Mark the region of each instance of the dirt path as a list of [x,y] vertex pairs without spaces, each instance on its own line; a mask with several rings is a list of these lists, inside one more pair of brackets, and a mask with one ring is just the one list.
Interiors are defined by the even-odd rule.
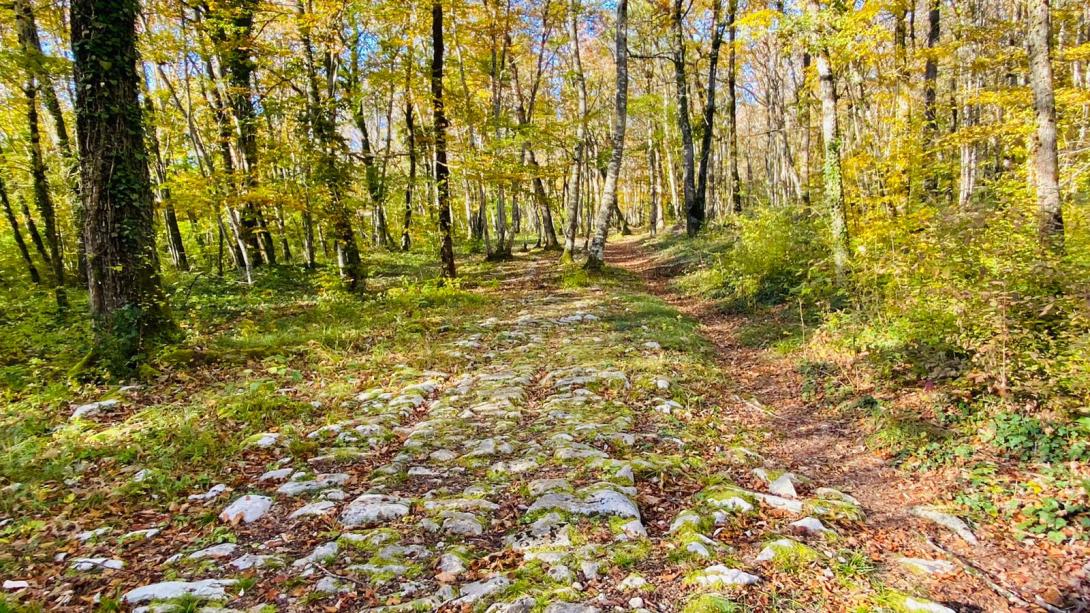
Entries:
[[[1073,593],[1070,567],[1006,537],[991,543],[985,535],[978,546],[969,546],[951,533],[913,515],[915,506],[942,503],[943,495],[955,487],[953,474],[915,474],[899,471],[864,444],[868,433],[852,417],[832,415],[802,400],[802,379],[790,359],[765,349],[749,347],[739,341],[739,332],[748,322],[746,316],[722,313],[713,302],[684,295],[670,287],[670,280],[681,273],[684,264],[665,260],[639,238],[610,244],[607,261],[638,275],[650,292],[699,322],[699,331],[716,347],[716,363],[727,376],[729,390],[719,404],[736,409],[742,422],[772,434],[760,450],[763,455],[792,470],[840,484],[861,501],[867,513],[861,546],[893,568],[892,551],[911,558],[950,559],[927,542],[932,540],[983,569],[997,583],[1033,601],[1040,594],[1065,594],[1068,604],[1082,599]],[[929,580],[932,597],[956,609],[992,611],[1027,610],[1001,596],[980,577],[958,568],[956,572],[936,575]],[[1076,604],[1072,610],[1087,610],[1084,604]]]

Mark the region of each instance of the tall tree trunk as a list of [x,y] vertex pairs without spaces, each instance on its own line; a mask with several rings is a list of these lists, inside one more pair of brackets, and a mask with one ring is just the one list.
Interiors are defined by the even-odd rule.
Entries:
[[24,93],[27,101],[26,117],[29,139],[29,161],[35,205],[42,217],[49,254],[48,262],[51,266],[54,279],[54,293],[58,307],[63,310],[68,306],[67,294],[64,286],[64,263],[55,208],[51,196],[46,173],[46,168],[42,152],[37,100],[38,84],[37,70],[33,67],[39,59],[35,54],[33,41],[37,39],[37,33],[34,25],[32,12],[25,0],[21,0],[16,5],[19,30],[19,40],[25,63]]
[[435,177],[439,215],[441,276],[452,280],[456,275],[452,236],[450,199],[449,172],[447,160],[447,150],[446,133],[448,126],[443,97],[444,44],[443,35],[443,17],[442,0],[433,0],[432,9],[432,42],[433,50],[430,81],[433,107],[433,122],[435,134]]
[[1053,73],[1050,61],[1051,55],[1051,15],[1049,0],[1031,0],[1029,27],[1027,38],[1031,85],[1033,90],[1036,119],[1035,167],[1039,233],[1042,246],[1055,254],[1064,252],[1064,227],[1058,178],[1057,132],[1053,82]]
[[35,222],[30,209],[25,199],[20,196],[18,199],[21,210],[26,220],[27,228],[29,234],[37,252],[44,262],[51,268],[52,264],[44,242]]
[[[252,56],[254,16],[257,6],[257,0],[228,0],[217,6],[217,12],[209,13],[212,28],[211,35],[227,80],[227,97],[237,126],[237,140],[244,172],[243,190],[247,198],[251,196],[258,183],[257,119],[253,98],[253,74],[256,66]],[[272,250],[271,236],[259,236],[257,208],[254,202],[248,200],[242,207],[240,213],[240,228],[244,242],[268,264],[275,263],[275,254]]]
[[596,216],[596,224],[593,238],[589,247],[585,267],[590,270],[598,270],[604,266],[604,252],[611,214],[617,206],[617,187],[622,164],[627,114],[628,82],[628,71],[627,30],[628,8],[627,0],[618,0],[616,12],[616,42],[615,46],[616,68],[616,90],[611,143],[612,149],[606,175],[603,198]]
[[694,231],[699,230],[703,225],[706,217],[707,209],[708,176],[712,147],[716,106],[715,100],[717,85],[718,60],[723,37],[729,22],[731,31],[731,53],[733,58],[734,14],[736,10],[737,0],[728,0],[729,6],[726,22],[721,21],[721,0],[714,0],[712,25],[713,31],[709,61],[709,72],[703,119],[703,127],[694,207],[698,214],[692,217],[699,219],[699,224]]
[[[849,236],[847,226],[842,172],[840,155],[841,145],[838,116],[836,87],[826,47],[821,40],[822,34],[818,32],[818,51],[815,59],[819,82],[819,92],[822,108],[823,163],[824,199],[830,221],[833,262],[838,279],[844,279],[849,257]],[[820,20],[820,5],[818,0],[808,0],[808,7],[816,22]]]
[[656,237],[659,227],[658,222],[661,206],[660,197],[661,187],[660,172],[657,147],[655,141],[653,128],[649,125],[647,146],[648,150],[649,186],[649,232],[652,237]]
[[330,108],[331,102],[324,104],[319,90],[317,70],[314,58],[314,51],[305,16],[306,9],[301,0],[296,6],[300,17],[300,32],[303,46],[307,77],[308,122],[317,142],[318,171],[317,176],[327,190],[329,198],[327,208],[331,222],[336,248],[339,273],[350,291],[361,289],[364,274],[360,253],[343,193],[345,178],[337,158],[337,150],[340,145],[335,124],[335,112]]
[[[510,0],[504,0],[503,27],[500,31],[500,1],[497,0],[491,16],[491,55],[489,71],[491,95],[491,117],[493,132],[493,142],[494,154],[498,154],[502,135],[503,92],[510,39],[508,28],[509,24]],[[510,258],[515,231],[508,229],[506,206],[506,182],[500,180],[495,188],[495,215],[494,220],[497,244],[496,249],[490,256],[499,259]]]
[[[953,131],[970,128],[977,124],[980,112],[979,106],[974,99],[978,85],[978,74],[973,62],[976,52],[976,45],[971,39],[958,48],[958,60],[961,106],[951,127]],[[976,189],[976,182],[978,170],[978,144],[975,136],[971,132],[961,139],[959,150],[960,157],[958,191],[958,207],[964,210],[972,202]],[[977,16],[974,3],[967,3],[966,8],[959,13],[960,28],[964,30],[976,21]]]
[[139,6],[137,0],[75,0],[71,6],[71,29],[76,89],[75,101],[80,163],[86,214],[84,233],[88,254],[90,305],[96,339],[95,357],[114,372],[127,372],[150,345],[175,330],[156,268],[152,197],[138,93],[135,19]]
[[677,120],[682,143],[683,182],[684,204],[687,232],[691,237],[699,230],[704,221],[704,210],[697,210],[696,192],[694,172],[694,145],[689,113],[690,109],[685,59],[685,38],[682,7],[684,0],[674,0],[672,20],[672,28],[674,40],[673,61],[678,99],[677,110]]
[[176,270],[189,271],[189,265],[176,214],[170,195],[170,191],[166,184],[166,168],[161,152],[155,119],[155,111],[154,104],[150,95],[145,95],[144,102],[145,120],[150,126],[147,130],[147,140],[150,147],[156,176],[156,187],[154,191],[163,210],[168,249]]
[[[942,0],[929,0],[928,9],[928,28],[926,41],[927,51],[924,74],[924,123],[925,133],[923,141],[930,144],[938,133],[937,108],[937,91],[938,59],[936,55],[936,48],[939,44],[941,31],[940,26]],[[937,173],[934,168],[937,157],[933,150],[933,146],[928,145],[928,149],[925,153],[925,157],[927,169],[924,184],[924,192],[933,199],[937,197],[938,183]]]
[[[43,105],[53,121],[59,151],[65,163],[63,174],[74,196],[73,210],[77,228],[82,224],[82,203],[80,199],[78,176],[78,162],[75,158],[66,122],[52,80],[52,76],[47,69],[32,5],[30,0],[16,0],[13,4],[18,26],[20,43],[23,49],[28,74],[33,75],[42,98]],[[76,242],[78,275],[82,283],[86,281],[86,252],[82,235],[78,231]]]
[[410,228],[411,224],[413,193],[416,181],[417,165],[416,139],[413,109],[413,102],[411,96],[410,84],[407,79],[406,88],[406,103],[405,110],[407,142],[409,165],[409,171],[406,184],[403,228],[401,242],[401,251],[408,251],[411,246]]
[[810,52],[803,52],[801,61],[804,83],[799,86],[799,121],[802,131],[801,158],[800,163],[802,174],[801,180],[802,186],[802,198],[804,206],[809,210],[811,202],[811,142],[812,138],[811,113],[811,88],[806,82],[810,73],[811,57]]
[[380,177],[379,168],[375,161],[374,151],[372,146],[361,99],[355,113],[355,120],[361,135],[361,149],[365,172],[365,181],[372,206],[372,218],[374,238],[374,243],[380,246],[388,247],[388,229],[386,224],[383,203],[385,196],[385,189]]
[[899,0],[894,9],[895,26],[894,31],[894,58],[896,74],[895,96],[896,100],[895,119],[892,139],[894,171],[890,179],[892,199],[888,209],[894,214],[907,210],[912,194],[912,178],[910,169],[913,162],[913,149],[910,129],[911,119],[911,89],[909,81],[909,64],[907,40],[908,34],[907,14],[909,9],[905,0]]
[[28,273],[33,283],[40,284],[41,280],[39,273],[34,263],[24,239],[15,213],[12,208],[4,181],[0,176],[0,202],[3,206],[5,215],[12,230],[14,239],[21,255],[26,265]]
[[570,0],[568,25],[572,48],[577,99],[577,113],[576,140],[574,152],[572,190],[567,205],[564,235],[565,242],[561,260],[567,262],[572,260],[574,253],[582,195],[583,173],[587,134],[588,108],[588,97],[582,63],[578,28],[579,0]]
[[540,166],[537,160],[535,152],[531,146],[527,146],[527,155],[530,167],[535,172],[531,180],[536,208],[541,225],[544,241],[543,247],[547,250],[559,250],[559,242],[555,233],[549,200],[540,175]]
[[736,214],[742,211],[742,197],[739,178],[738,159],[739,150],[738,143],[737,118],[737,53],[735,43],[737,30],[735,22],[737,15],[737,0],[728,0],[728,43],[727,96],[728,100],[727,113],[727,148],[728,168],[727,173],[728,187],[731,200],[731,211]]

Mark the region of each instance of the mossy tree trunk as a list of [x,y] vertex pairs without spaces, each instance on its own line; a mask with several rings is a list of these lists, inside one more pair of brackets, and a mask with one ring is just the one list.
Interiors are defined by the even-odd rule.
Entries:
[[137,0],[75,0],[70,10],[76,91],[75,109],[85,214],[83,231],[88,254],[89,290],[98,361],[117,374],[129,371],[149,346],[175,330],[157,271],[153,223],[153,203],[138,88],[135,18],[139,7]]
[[[838,279],[842,279],[846,273],[849,256],[849,235],[847,225],[841,159],[841,145],[836,86],[827,49],[821,39],[823,35],[819,32],[816,36],[816,47],[815,60],[819,82],[819,95],[822,109],[823,171],[824,200],[830,221],[832,254],[835,271]],[[816,20],[820,13],[820,0],[810,0],[807,7]]]
[[1030,20],[1027,42],[1030,70],[1030,82],[1034,95],[1034,106],[1036,117],[1036,126],[1034,154],[1035,180],[1038,214],[1038,227],[1041,244],[1056,255],[1064,252],[1064,226],[1059,185],[1059,168],[1057,148],[1057,128],[1051,53],[1051,13],[1049,0],[1032,0],[1030,8]]

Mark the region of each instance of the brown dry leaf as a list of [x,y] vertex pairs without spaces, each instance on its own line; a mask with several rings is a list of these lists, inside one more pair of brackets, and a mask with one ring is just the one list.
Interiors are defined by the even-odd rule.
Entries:
[[457,578],[455,574],[448,572],[439,572],[435,577],[436,581],[443,583],[451,583],[455,582]]
[[1064,603],[1064,599],[1063,595],[1055,586],[1051,586],[1042,593],[1041,597],[1048,603],[1055,606],[1062,606]]

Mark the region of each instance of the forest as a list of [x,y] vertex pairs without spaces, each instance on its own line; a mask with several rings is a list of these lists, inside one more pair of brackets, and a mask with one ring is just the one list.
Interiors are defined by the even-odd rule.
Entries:
[[0,611],[475,611],[523,613],[806,611],[912,612],[1090,611],[1090,3],[1078,0],[6,0],[0,4],[0,427]]

